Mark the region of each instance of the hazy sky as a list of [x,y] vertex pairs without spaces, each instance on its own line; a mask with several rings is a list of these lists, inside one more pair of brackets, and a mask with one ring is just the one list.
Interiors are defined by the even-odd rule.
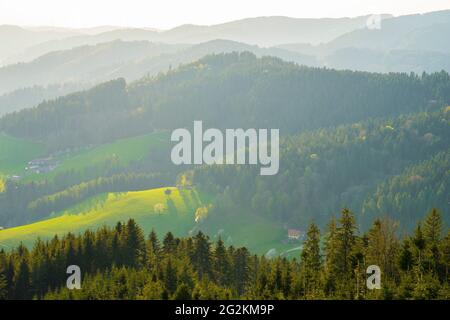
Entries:
[[143,27],[151,27],[165,29],[186,23],[199,24],[214,24],[247,17],[278,15],[308,18],[354,16],[372,13],[390,13],[396,15],[427,12],[445,9],[450,9],[450,0],[165,0],[159,1],[143,0],[0,0],[0,24],[35,25],[47,25],[71,27],[88,27],[102,25],[113,25]]

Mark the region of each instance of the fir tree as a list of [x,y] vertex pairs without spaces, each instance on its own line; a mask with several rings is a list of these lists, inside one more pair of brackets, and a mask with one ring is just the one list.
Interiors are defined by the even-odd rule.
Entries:
[[301,270],[300,268],[301,276],[302,286],[306,296],[315,296],[320,289],[320,276],[322,273],[322,260],[320,248],[320,232],[318,228],[315,224],[311,224],[307,232],[306,239],[304,242],[303,247],[301,254]]

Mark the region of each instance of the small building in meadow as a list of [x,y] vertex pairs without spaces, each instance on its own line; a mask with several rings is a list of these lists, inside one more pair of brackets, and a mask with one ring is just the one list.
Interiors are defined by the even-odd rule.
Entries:
[[40,174],[41,173],[47,173],[52,171],[57,167],[58,163],[56,160],[51,157],[46,158],[36,159],[35,159],[28,162],[28,165],[25,169],[25,170]]
[[288,239],[291,240],[300,240],[302,238],[303,234],[303,232],[297,229],[288,229]]

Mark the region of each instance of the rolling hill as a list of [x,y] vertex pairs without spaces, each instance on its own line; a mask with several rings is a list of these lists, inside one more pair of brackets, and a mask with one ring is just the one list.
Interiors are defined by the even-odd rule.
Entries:
[[[168,170],[167,157],[169,145],[168,132],[158,132],[115,141],[111,143],[97,146],[88,146],[81,148],[66,149],[55,152],[50,152],[40,144],[1,135],[1,143],[5,156],[0,157],[0,175],[2,182],[2,191],[6,191],[0,195],[0,225],[7,226],[18,225],[36,221],[48,215],[53,210],[46,210],[47,206],[37,212],[28,208],[29,204],[36,200],[59,192],[66,191],[72,196],[77,195],[76,200],[82,200],[88,197],[85,193],[87,186],[90,193],[97,194],[103,192],[137,190],[167,185],[176,179],[167,179],[167,174],[155,174],[159,172]],[[78,193],[80,189],[85,190],[82,196]],[[68,201],[73,204],[74,199]]]
[[33,107],[46,100],[54,99],[60,96],[63,96],[75,92],[88,89],[90,85],[86,83],[66,83],[64,84],[54,84],[46,86],[33,86],[19,89],[0,95],[0,117],[5,114],[10,113],[24,109]]
[[446,52],[439,52],[419,50],[393,50],[385,51],[363,48],[357,48],[351,47],[337,50],[319,59],[320,63],[332,68],[351,70],[359,70],[371,72],[382,72],[386,73],[393,72],[401,72],[408,73],[413,72],[420,74],[423,72],[438,72],[442,70],[450,71],[450,51]]
[[444,109],[434,112],[426,112],[400,116],[393,119],[372,119],[335,128],[321,129],[283,137],[280,144],[280,171],[275,176],[260,176],[256,166],[204,166],[194,170],[192,181],[199,191],[208,190],[217,194],[218,216],[236,212],[247,212],[301,229],[313,221],[322,228],[342,208],[350,208],[355,214],[358,224],[364,229],[368,228],[376,217],[389,217],[398,222],[400,230],[411,231],[416,225],[417,221],[434,207],[442,211],[444,222],[450,223],[448,191],[448,180],[450,149],[450,113]]
[[[159,232],[170,232],[186,234],[194,225],[194,214],[196,209],[202,203],[199,195],[193,191],[180,191],[175,188],[162,188],[153,190],[115,194],[110,193],[92,203],[88,201],[88,205],[77,205],[73,211],[69,209],[57,217],[44,220],[28,225],[7,229],[0,231],[0,243],[4,246],[12,246],[22,242],[30,244],[38,237],[48,239],[55,235],[69,232],[78,233],[88,229],[94,229],[103,225],[113,226],[118,222],[132,218],[139,222],[148,233],[153,228]],[[166,196],[164,191],[168,189],[172,191],[170,196]],[[158,204],[162,204],[165,209],[158,211]]]
[[446,72],[418,76],[414,74],[376,74],[303,67],[271,57],[258,58],[249,52],[209,55],[195,62],[153,77],[145,77],[129,85],[122,79],[107,82],[88,90],[43,103],[35,108],[4,116],[0,120],[0,129],[10,135],[44,143],[50,148],[56,149],[105,143],[150,132],[154,130],[170,130],[180,127],[191,126],[194,120],[201,119],[210,126],[220,128],[255,127],[267,127],[270,118],[270,127],[281,128],[287,134],[358,121],[369,118],[394,116],[434,108],[448,104],[450,100],[450,78]]
[[443,70],[450,71],[448,63],[450,48],[447,41],[443,41],[449,32],[450,24],[450,10],[441,11],[388,18],[381,20],[380,29],[361,28],[351,31],[328,42],[317,45],[301,43],[290,43],[277,46],[290,51],[314,56],[317,60],[318,64],[327,67],[340,69],[359,70],[373,72],[415,72],[419,73],[426,72],[434,72]]
[[372,29],[364,28],[352,31],[336,38],[325,45],[326,50],[335,50],[349,47],[360,48],[366,48],[384,50],[416,50],[446,52],[450,49],[447,43],[439,40],[444,38],[447,33],[450,22],[450,10],[446,10],[421,14],[407,15],[383,20],[379,29]]
[[[445,39],[450,26],[450,10],[424,14],[393,17],[382,15],[382,28],[373,30],[366,28],[365,23],[368,17],[333,19],[296,19],[284,17],[263,17],[240,20],[212,26],[183,25],[168,31],[158,31],[146,29],[128,29],[106,28],[107,31],[93,34],[85,30],[69,31],[47,28],[32,30],[23,30],[23,32],[52,32],[60,35],[72,32],[79,33],[75,36],[38,44],[17,60],[25,63],[13,64],[14,60],[0,70],[0,95],[7,95],[0,98],[0,114],[32,107],[43,101],[84,88],[89,88],[101,82],[123,77],[129,82],[146,75],[154,75],[185,63],[195,61],[208,54],[249,51],[260,57],[268,55],[306,65],[375,72],[435,72],[450,69],[448,64],[450,49]],[[51,88],[64,85],[66,89],[59,92]]]
[[126,42],[118,40],[90,46],[77,47],[69,50],[51,52],[30,62],[12,65],[0,68],[0,115],[34,106],[44,100],[53,98],[91,87],[99,83],[118,78],[123,78],[129,82],[136,80],[145,76],[154,75],[177,67],[182,64],[190,63],[210,54],[219,53],[242,52],[246,51],[251,52],[258,56],[273,56],[300,64],[314,66],[318,64],[314,57],[278,48],[263,48],[233,41],[221,40],[214,40],[194,45],[169,45],[144,41],[132,41]]
[[[153,57],[157,57],[164,54],[174,53],[185,46],[175,45],[156,44],[145,41],[125,42],[119,40],[91,46],[83,46],[64,51],[55,51],[44,55],[30,62],[11,65],[0,68],[0,95],[21,88],[36,86],[45,86],[57,83],[61,85],[65,83],[86,83],[91,85],[109,80],[113,78],[111,74],[117,69],[130,62],[135,63],[145,58],[149,59]],[[142,70],[140,76],[145,75],[146,70]]]
[[[305,229],[313,218],[320,227],[345,205],[356,211],[360,224],[366,228],[370,222],[361,213],[365,201],[374,203],[376,211],[385,207],[368,200],[378,187],[382,196],[386,192],[382,184],[397,176],[408,175],[407,168],[427,161],[440,152],[448,152],[448,113],[450,78],[446,72],[430,74],[385,74],[331,70],[301,66],[271,57],[260,58],[249,52],[212,55],[153,77],[145,77],[128,85],[124,79],[107,82],[88,90],[42,103],[38,107],[2,117],[0,127],[12,139],[45,146],[48,154],[58,154],[59,166],[52,172],[9,184],[0,198],[1,219],[7,227],[34,222],[28,225],[1,231],[4,237],[30,239],[34,236],[58,232],[57,225],[63,226],[61,232],[82,230],[134,216],[141,220],[157,202],[151,197],[137,197],[140,193],[126,191],[157,188],[153,186],[136,189],[136,173],[165,173],[167,179],[165,185],[177,185],[181,170],[192,171],[196,193],[215,195],[209,217],[200,223],[172,218],[184,235],[195,227],[204,230],[212,237],[220,236],[263,253],[274,248],[280,253],[293,248],[284,243],[287,228]],[[205,126],[220,128],[280,128],[282,140],[280,173],[273,177],[260,177],[251,167],[201,168],[184,167],[170,168],[160,165],[170,164],[167,135],[173,128],[190,127],[195,119],[203,119]],[[399,205],[400,211],[387,213],[409,230],[432,205],[447,211],[445,201],[431,195],[441,188],[440,174],[434,174],[426,182],[427,197],[413,214],[414,219],[403,213],[407,206]],[[440,157],[422,172],[446,172],[446,157]],[[145,155],[162,147],[162,152],[154,165]],[[168,229],[165,219],[150,222],[163,231]],[[59,212],[56,217],[38,222],[52,212]],[[407,186],[397,194],[414,194]],[[68,197],[72,191],[81,196]],[[111,194],[103,199],[101,193]],[[88,201],[74,204],[75,200]],[[123,174],[119,180],[115,174]]]
[[[401,230],[411,230],[430,208],[434,206],[447,213],[446,182],[449,167],[448,121],[449,114],[446,109],[430,113],[420,113],[389,120],[372,120],[327,130],[321,129],[283,138],[282,145],[281,172],[275,177],[259,177],[252,167],[199,167],[194,170],[193,182],[196,189],[171,188],[172,192],[169,198],[164,193],[165,188],[143,191],[100,194],[91,193],[91,197],[56,213],[49,219],[26,225],[3,230],[0,234],[0,241],[4,244],[17,244],[19,239],[31,242],[34,237],[48,238],[54,233],[79,232],[87,228],[94,229],[103,224],[113,225],[116,221],[134,218],[142,225],[147,233],[153,227],[159,234],[171,230],[182,236],[201,229],[213,238],[221,237],[228,244],[245,246],[259,253],[274,252],[282,254],[291,249],[297,248],[299,244],[286,242],[286,227],[292,227],[303,230],[312,220],[321,226],[343,206],[348,206],[354,210],[359,224],[365,229],[377,216],[386,215],[400,222]],[[87,152],[89,159],[73,158],[73,163],[95,162],[97,157],[101,160],[111,152],[121,152],[135,159],[140,157],[131,155],[140,150],[139,142],[149,142],[143,137],[137,139],[136,148],[126,149],[134,138],[128,139]],[[155,214],[155,204],[162,203],[169,207],[168,198],[174,201],[177,214],[150,217],[146,214]],[[212,204],[205,219],[196,223],[194,214],[197,207]],[[448,222],[448,216],[444,214],[444,221]]]
[[[38,238],[49,239],[56,235],[62,235],[68,232],[77,234],[89,229],[94,230],[105,225],[112,227],[119,221],[125,221],[131,218],[141,225],[147,235],[153,229],[161,236],[170,231],[177,236],[186,236],[194,234],[199,230],[206,232],[214,239],[221,237],[228,245],[245,246],[259,253],[265,253],[272,249],[280,254],[290,249],[297,248],[298,244],[290,244],[286,242],[286,231],[281,224],[256,216],[243,213],[235,215],[233,218],[216,216],[206,218],[204,222],[196,222],[195,212],[200,207],[206,206],[211,203],[212,199],[210,195],[198,192],[194,189],[180,189],[172,187],[168,187],[135,192],[111,193],[95,197],[66,210],[53,217],[27,225],[0,230],[0,247],[6,248],[13,247],[21,243],[30,245]],[[171,190],[170,195],[166,194],[167,190]]]
[[6,25],[0,25],[0,66],[6,63],[5,60],[12,56],[22,53],[26,49],[38,44],[52,40],[61,39],[76,35],[78,33],[71,30],[63,29],[65,30],[29,30],[18,26]]
[[[368,16],[364,16],[352,18],[341,18],[307,19],[274,16],[270,17],[260,17],[238,20],[210,26],[192,25],[184,25],[165,31],[160,30],[133,28],[112,28],[101,33],[87,34],[86,30],[71,30],[71,34],[65,30],[45,29],[29,31],[12,25],[9,29],[18,29],[14,32],[5,29],[5,34],[3,39],[0,28],[0,41],[12,35],[24,40],[28,38],[19,34],[19,32],[27,32],[35,36],[32,42],[25,42],[15,50],[5,51],[5,59],[8,64],[20,62],[28,62],[50,52],[70,49],[81,46],[97,44],[116,40],[131,41],[148,41],[172,44],[196,44],[218,39],[223,39],[267,47],[283,43],[299,42],[315,44],[328,41],[353,30],[364,27]],[[59,31],[60,38],[54,35],[55,31]]]

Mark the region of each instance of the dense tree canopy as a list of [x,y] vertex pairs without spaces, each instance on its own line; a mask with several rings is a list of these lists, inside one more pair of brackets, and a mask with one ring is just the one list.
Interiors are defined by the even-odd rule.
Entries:
[[344,71],[305,67],[270,57],[256,58],[252,53],[244,52],[208,56],[196,62],[154,77],[142,79],[127,86],[123,79],[107,82],[90,90],[43,103],[36,108],[24,110],[4,117],[0,120],[0,129],[12,135],[45,142],[51,149],[77,145],[95,144],[149,132],[156,129],[172,129],[192,125],[192,121],[202,119],[206,125],[218,128],[280,128],[284,135],[318,128],[356,122],[375,117],[385,117],[431,109],[444,104],[450,104],[450,76],[445,72],[430,74],[380,74]]
[[[118,224],[113,229],[105,227],[79,235],[68,234],[61,238],[56,237],[46,243],[38,239],[31,251],[22,245],[10,252],[0,251],[0,298],[19,299],[37,298],[42,299],[229,299],[233,298],[258,299],[321,299],[325,298],[356,299],[450,299],[449,277],[450,255],[450,233],[444,231],[440,213],[433,209],[412,235],[399,238],[395,231],[396,225],[389,220],[375,220],[368,233],[360,234],[353,213],[344,208],[337,223],[332,221],[323,236],[315,224],[310,225],[300,256],[292,260],[281,257],[269,258],[253,255],[245,248],[225,247],[221,239],[213,243],[201,232],[191,238],[176,238],[170,233],[166,234],[161,244],[154,230],[147,238],[133,220]],[[67,265],[77,264],[82,270],[82,290],[70,290],[65,287]],[[382,272],[382,288],[377,290],[369,290],[365,284],[367,267],[373,264],[378,265]],[[326,240],[323,246],[321,241],[324,236]]]
[[[434,206],[448,211],[449,196],[448,183],[450,137],[449,112],[445,110],[428,113],[418,113],[387,120],[371,120],[329,129],[321,129],[287,137],[281,140],[280,151],[280,172],[273,176],[260,176],[257,169],[250,166],[205,166],[194,170],[193,183],[204,190],[215,190],[219,195],[215,211],[219,214],[225,213],[231,209],[236,210],[244,208],[260,215],[274,218],[279,221],[304,227],[313,219],[323,227],[336,209],[348,206],[356,209],[361,215],[358,220],[364,228],[368,228],[375,217],[388,216],[400,222],[402,228],[412,230],[417,220],[416,209],[427,211]],[[445,214],[445,218],[448,223],[449,216]]]

